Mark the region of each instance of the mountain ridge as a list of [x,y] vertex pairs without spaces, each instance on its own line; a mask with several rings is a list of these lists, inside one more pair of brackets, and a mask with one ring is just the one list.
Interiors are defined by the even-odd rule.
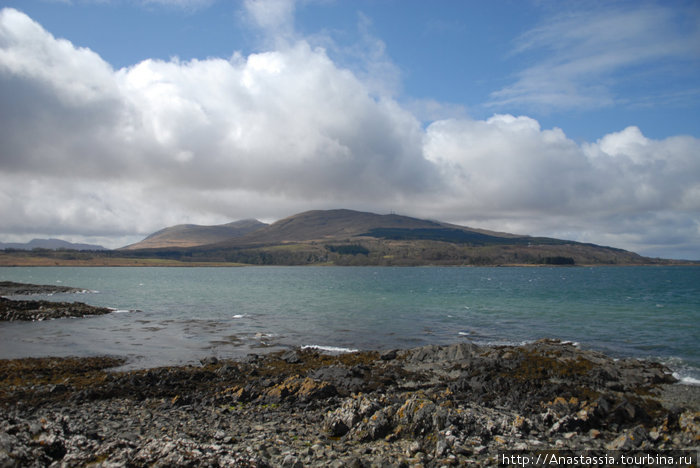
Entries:
[[377,237],[370,232],[374,229],[456,229],[471,232],[475,232],[496,237],[510,238],[519,236],[510,234],[471,228],[437,221],[417,218],[396,214],[379,214],[346,209],[335,209],[331,210],[311,210],[295,214],[279,220],[245,236],[217,243],[217,247],[273,244],[278,243],[301,242],[346,239],[366,237]]
[[44,249],[55,250],[59,249],[76,250],[109,250],[100,245],[87,244],[81,243],[74,243],[60,239],[52,238],[45,239],[41,238],[35,238],[28,242],[24,243],[4,243],[0,242],[0,249],[30,250],[35,249]]

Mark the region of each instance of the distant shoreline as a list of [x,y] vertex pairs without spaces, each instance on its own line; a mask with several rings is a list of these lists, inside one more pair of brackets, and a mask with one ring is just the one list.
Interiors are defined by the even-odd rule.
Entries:
[[678,260],[660,260],[648,263],[586,264],[564,265],[522,263],[480,264],[434,264],[396,265],[392,264],[380,265],[369,264],[365,265],[338,265],[331,263],[313,263],[296,265],[276,264],[265,265],[228,262],[185,261],[154,258],[111,258],[101,257],[89,259],[70,259],[27,255],[26,253],[17,255],[0,252],[0,267],[225,267],[223,268],[254,266],[307,266],[378,267],[526,267],[530,268],[549,267],[567,268],[586,267],[632,267],[677,266],[700,266],[700,261]]
[[30,256],[24,254],[16,255],[8,255],[0,252],[0,267],[200,267],[204,266],[219,267],[236,267],[247,266],[245,264],[230,262],[186,262],[174,260],[141,258],[105,258],[83,259],[64,259],[48,257]]

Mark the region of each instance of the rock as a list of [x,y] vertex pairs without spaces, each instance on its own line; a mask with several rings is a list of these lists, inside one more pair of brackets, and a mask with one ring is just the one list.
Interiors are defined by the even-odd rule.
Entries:
[[329,437],[341,437],[348,433],[350,429],[341,417],[328,418],[330,419],[324,424],[324,430]]
[[291,350],[284,352],[279,358],[289,364],[297,364],[301,362],[302,362],[299,356],[295,350]]
[[30,295],[41,294],[66,293],[76,293],[85,292],[85,289],[55,285],[39,285],[6,281],[0,281],[0,296]]
[[396,411],[396,423],[402,427],[404,431],[414,436],[424,436],[444,428],[446,416],[446,409],[436,406],[431,400],[425,399],[419,396],[413,395]]
[[214,365],[215,365],[220,361],[215,357],[206,357],[208,358],[201,359],[200,362],[203,366]]
[[354,427],[352,431],[352,437],[355,439],[363,442],[377,440],[385,437],[391,430],[393,426],[390,418],[384,410],[383,408],[374,412],[369,418],[365,418],[362,422]]
[[646,440],[648,439],[648,434],[646,430],[643,426],[638,426],[633,429],[621,435],[605,446],[609,450],[627,450],[637,448]]
[[324,423],[325,432],[332,436],[339,436],[344,435],[360,421],[365,418],[368,418],[376,412],[380,407],[376,402],[364,396],[358,396],[354,398],[349,398],[344,401],[340,408],[328,413],[325,418]]
[[43,320],[70,317],[82,317],[92,315],[101,315],[111,313],[112,309],[91,306],[83,303],[77,302],[72,303],[31,300],[11,300],[0,296],[0,321],[39,321]]
[[632,403],[625,399],[612,409],[612,413],[614,418],[616,422],[623,422],[634,421],[638,415],[638,408]]
[[694,437],[695,441],[700,441],[700,412],[696,411],[687,411],[679,415],[678,421],[678,425],[679,429],[685,433],[689,434]]
[[405,360],[411,362],[418,362],[425,363],[429,362],[448,363],[453,364],[463,362],[468,362],[474,355],[478,353],[480,348],[476,345],[471,343],[460,343],[455,345],[443,346],[431,345],[410,350],[404,354]]
[[513,433],[528,433],[532,424],[530,420],[526,418],[521,415],[516,415],[516,416],[512,423]]
[[327,382],[319,382],[308,377],[302,379],[297,376],[292,376],[280,383],[264,390],[261,396],[264,400],[268,401],[279,402],[288,398],[306,401],[319,398],[326,398],[337,394],[335,387]]
[[287,455],[284,459],[281,466],[285,468],[302,468],[303,464],[295,457],[291,455]]
[[437,458],[441,458],[446,454],[448,447],[446,440],[443,438],[441,438],[437,440],[434,453],[434,457]]
[[[104,370],[124,362],[113,358],[50,358],[0,361],[0,466],[223,466],[257,467],[280,466],[493,466],[495,454],[504,450],[650,450],[693,449],[699,439],[700,414],[695,409],[700,401],[700,389],[691,388],[675,391],[674,410],[652,384],[645,386],[643,399],[635,390],[638,383],[660,381],[663,376],[636,359],[616,362],[604,356],[550,340],[519,347],[430,347],[397,352],[393,359],[381,359],[381,353],[362,353],[325,356],[308,352],[294,352],[301,362],[292,364],[280,358],[283,352],[235,361],[206,359],[204,365],[120,372]],[[611,392],[603,380],[624,390]],[[364,393],[348,393],[348,389],[356,385]]]

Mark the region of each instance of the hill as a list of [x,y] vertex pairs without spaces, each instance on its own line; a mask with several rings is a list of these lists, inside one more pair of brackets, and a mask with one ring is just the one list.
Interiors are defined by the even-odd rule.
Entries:
[[160,230],[146,237],[143,241],[123,247],[119,250],[130,250],[164,248],[183,247],[191,247],[215,243],[244,236],[268,225],[254,219],[248,219],[220,225],[206,226],[190,224],[177,225]]
[[334,210],[316,210],[300,213],[280,220],[246,236],[222,242],[220,246],[232,246],[276,244],[281,243],[347,239],[358,237],[376,237],[371,231],[378,229],[391,229],[403,231],[419,229],[430,230],[452,226],[443,223],[393,214],[385,215],[342,209]]
[[106,250],[104,246],[88,244],[73,243],[59,239],[49,238],[51,239],[34,239],[26,243],[0,243],[0,249],[30,250],[37,249],[41,249],[58,250],[62,249],[71,250]]
[[201,246],[205,248],[213,248],[261,246],[280,244],[319,242],[360,242],[375,239],[381,239],[389,241],[432,241],[476,246],[499,245],[562,245],[572,242],[553,238],[524,236],[472,228],[437,221],[414,218],[395,214],[383,215],[344,209],[308,211],[288,217],[244,236],[218,243],[214,246]]
[[660,261],[643,257],[634,253],[615,248],[551,238],[526,236],[470,228],[447,223],[392,214],[384,215],[340,209],[309,211],[291,216],[243,236],[216,243],[179,251],[163,252],[159,254],[196,259],[209,258],[224,261],[254,264],[413,265],[489,265],[538,264],[561,265],[588,264],[654,264]]
[[20,252],[0,252],[0,265],[170,265],[376,265],[389,266],[456,265],[490,266],[497,265],[667,265],[676,264],[693,265],[698,263],[648,258],[622,249],[560,239],[503,233],[392,214],[384,215],[342,209],[306,211],[268,225],[255,220],[245,220],[217,226],[182,225],[166,228],[152,234],[141,242],[116,250],[97,252],[38,251]]

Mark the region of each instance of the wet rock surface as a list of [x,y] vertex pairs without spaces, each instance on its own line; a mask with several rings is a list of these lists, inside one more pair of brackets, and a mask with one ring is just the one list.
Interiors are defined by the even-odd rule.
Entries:
[[81,317],[106,314],[113,311],[108,308],[91,306],[80,302],[57,302],[41,300],[12,300],[1,296],[13,296],[24,295],[84,292],[82,289],[64,286],[46,285],[38,285],[10,282],[0,282],[0,321],[40,321],[50,319],[73,317]]
[[109,370],[125,362],[116,358],[49,358],[0,361],[0,466],[338,466],[427,466],[498,465],[498,455],[507,450],[635,450],[697,449],[700,438],[700,388],[676,384],[666,369],[657,364],[632,360],[617,360],[555,341],[540,341],[520,347],[483,347],[467,344],[379,353],[363,352],[330,356],[314,350],[292,350],[260,356],[251,355],[241,361],[204,359],[201,366],[172,367],[122,372]]
[[107,314],[113,311],[108,308],[91,306],[80,302],[58,302],[38,300],[11,300],[0,296],[0,321],[40,321],[50,319],[73,317],[81,317]]
[[84,292],[83,289],[59,285],[41,285],[4,281],[0,281],[0,296],[28,295],[37,294],[70,293]]

